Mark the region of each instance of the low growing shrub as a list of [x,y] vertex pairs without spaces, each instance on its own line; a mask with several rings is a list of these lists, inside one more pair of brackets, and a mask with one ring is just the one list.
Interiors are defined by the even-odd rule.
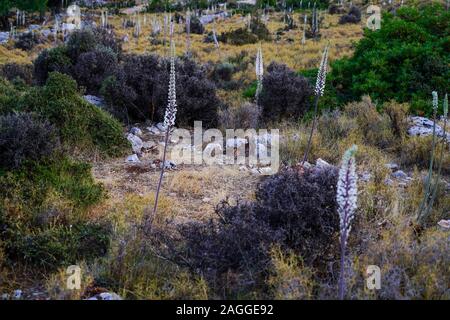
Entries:
[[313,91],[307,79],[297,75],[285,65],[272,62],[268,67],[262,82],[262,90],[259,96],[258,103],[262,108],[262,116],[265,121],[278,121],[282,119],[297,119],[303,115],[308,110],[309,104],[309,100],[313,93]]
[[0,116],[0,168],[7,169],[17,168],[25,161],[37,161],[42,158],[50,156],[59,146],[56,132],[53,126],[47,121],[38,119],[37,117],[27,113],[19,113]]

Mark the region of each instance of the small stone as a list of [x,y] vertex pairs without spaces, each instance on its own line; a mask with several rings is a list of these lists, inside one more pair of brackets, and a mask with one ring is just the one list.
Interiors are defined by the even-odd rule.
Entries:
[[[303,163],[303,167],[306,169],[310,169],[314,166],[313,165],[306,161]],[[301,163],[300,161],[298,165],[301,165]]]
[[[167,170],[171,170],[176,169],[177,166],[176,165],[173,161],[169,160],[166,160],[165,163],[164,168]],[[162,162],[160,165],[160,168],[162,168]]]
[[399,170],[395,172],[390,175],[396,179],[403,180],[404,180],[408,178],[407,174],[401,170]]
[[88,300],[122,300],[122,298],[118,295],[116,293],[104,292],[87,299]]
[[212,200],[210,198],[206,197],[205,196],[202,200],[202,202],[207,203],[208,203]]
[[446,229],[450,229],[450,219],[448,220],[440,220],[438,223],[438,225]]
[[158,130],[159,128],[159,131],[164,132],[166,132],[167,128],[165,127],[163,123],[159,122],[161,123],[158,123],[156,126]]
[[18,289],[16,290],[15,290],[13,295],[14,299],[21,299],[22,295],[22,290]]
[[270,175],[275,174],[275,173],[271,167],[262,167],[264,168],[259,168],[259,171],[261,175]]
[[137,155],[135,154],[131,154],[133,155],[128,156],[126,160],[126,162],[131,163],[139,163],[141,162]]
[[388,163],[384,166],[387,166],[385,167],[393,171],[397,171],[399,168],[398,164],[394,163]]
[[98,97],[93,95],[84,95],[83,97],[85,101],[98,107],[101,108],[105,107],[106,104],[103,98]]
[[142,143],[144,144],[143,145],[142,149],[146,150],[150,150],[156,148],[156,143],[155,143],[152,141],[146,141]]
[[0,32],[0,44],[3,44],[8,42],[10,35],[10,33],[8,32]]
[[140,128],[136,127],[132,127],[130,130],[130,134],[131,133],[134,135],[138,136],[142,136],[142,130]]
[[394,182],[392,179],[388,178],[384,180],[384,184],[389,186],[393,186]]
[[156,135],[161,133],[161,131],[155,126],[151,126],[153,127],[147,127],[147,130],[152,134]]
[[143,141],[137,136],[131,133],[130,132],[127,136],[127,140],[131,143],[134,153],[139,154],[141,153],[141,150],[143,146]]
[[248,168],[245,166],[240,166],[239,169],[239,171],[248,171]]
[[322,168],[326,167],[330,167],[333,166],[324,160],[320,158],[319,157],[316,161],[316,166],[318,167],[322,167]]

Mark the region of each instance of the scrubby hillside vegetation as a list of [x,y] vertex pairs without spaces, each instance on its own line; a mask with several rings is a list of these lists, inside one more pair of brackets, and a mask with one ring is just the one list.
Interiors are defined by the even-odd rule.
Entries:
[[[366,1],[338,2],[321,0],[314,3],[258,1],[256,6],[207,4],[195,1],[187,7],[155,1],[140,8],[131,3],[81,6],[83,25],[79,30],[68,30],[56,20],[65,17],[59,1],[47,3],[48,7],[24,7],[12,1],[0,9],[0,23],[8,31],[7,21],[17,27],[0,46],[0,299],[450,299],[450,219],[450,164],[447,92],[450,85],[450,12],[444,1],[395,1],[383,7],[380,30],[367,29]],[[169,129],[184,128],[193,133],[194,121],[202,121],[203,129],[280,129],[280,170],[265,177],[265,166],[185,164],[162,154],[176,146]],[[367,267],[373,265],[380,267],[381,289],[369,290],[366,285]],[[81,267],[81,289],[67,289],[67,266]],[[48,27],[27,31],[44,18]],[[152,209],[158,198],[157,212]]]

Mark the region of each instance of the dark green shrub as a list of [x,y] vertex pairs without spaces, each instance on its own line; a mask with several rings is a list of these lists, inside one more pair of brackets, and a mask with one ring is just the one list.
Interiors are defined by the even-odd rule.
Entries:
[[43,51],[34,62],[34,74],[37,84],[43,85],[47,79],[50,72],[56,71],[62,73],[68,74],[81,82],[79,84],[87,87],[88,91],[95,93],[99,90],[101,82],[110,74],[114,72],[116,62],[122,51],[121,44],[116,38],[114,33],[103,29],[85,29],[72,32],[66,45]]
[[[103,85],[102,93],[113,112],[123,119],[162,121],[167,101],[167,96],[169,77],[169,61],[153,55],[147,56],[129,55],[122,63],[114,76],[106,79]],[[178,110],[177,115],[177,125],[192,126],[194,121],[203,121],[204,126],[213,126],[217,123],[220,101],[216,94],[216,86],[207,78],[205,68],[187,58],[183,58],[176,61],[176,89]]]
[[32,32],[25,32],[20,34],[17,40],[14,45],[16,46],[14,47],[27,51],[33,49],[34,46],[38,44],[43,42],[43,40],[40,34]]
[[80,55],[80,54],[91,51],[98,45],[93,31],[89,29],[83,30],[77,30],[72,33],[69,38],[67,44],[67,52],[70,57],[72,61],[76,61]]
[[339,22],[339,24],[354,23],[359,23],[361,20],[361,12],[359,8],[355,6],[352,6],[347,14],[344,15],[340,17]]
[[95,224],[82,223],[71,226],[62,226],[60,225],[42,229],[24,230],[11,228],[4,230],[1,235],[5,252],[9,259],[16,261],[18,260],[24,263],[47,270],[56,270],[58,267],[72,265],[83,260],[89,261],[106,253],[109,246],[110,229],[104,226]]
[[108,156],[115,156],[122,155],[128,147],[128,143],[124,137],[122,128],[119,122],[111,117],[108,113],[85,101],[78,92],[76,82],[68,76],[60,73],[50,73],[49,77],[44,87],[33,88],[21,101],[21,110],[35,112],[46,118],[59,129],[59,134],[64,145],[67,150],[72,151],[75,146],[85,152],[89,153],[96,150],[102,154]]
[[265,40],[270,40],[270,32],[265,25],[257,18],[252,18],[250,25],[250,31],[247,27],[243,27],[232,31],[222,33],[217,37],[219,41],[235,45],[241,45],[254,43]]
[[73,71],[74,76],[77,81],[78,85],[85,87],[87,92],[92,94],[96,94],[98,93],[105,78],[113,74],[114,74],[118,62],[116,53],[108,47],[99,46],[92,51],[80,54],[76,63],[74,66]]
[[109,245],[110,227],[101,223],[88,223],[82,214],[90,207],[104,198],[104,191],[102,186],[94,181],[89,164],[76,162],[65,157],[55,156],[54,158],[39,162],[30,161],[24,162],[21,167],[12,171],[6,171],[0,170],[0,188],[2,192],[0,196],[0,240],[7,256],[10,261],[20,261],[38,267],[53,270],[62,265],[70,265],[82,260],[89,260],[105,253]]
[[9,113],[15,110],[17,105],[17,102],[22,94],[13,84],[2,78],[0,78],[0,115],[4,115]]
[[262,109],[262,116],[265,121],[275,121],[283,119],[297,119],[305,113],[308,109],[310,96],[313,94],[312,88],[307,79],[296,74],[285,65],[272,62],[268,67],[262,82],[262,90],[259,96],[258,102]]
[[403,6],[397,10],[395,16],[389,13],[383,14],[383,25],[381,29],[376,31],[365,30],[364,38],[357,44],[353,57],[336,61],[332,66],[331,78],[340,103],[359,99],[363,95],[370,95],[375,101],[384,102],[394,99],[400,103],[409,102],[413,111],[420,114],[428,114],[432,111],[429,101],[429,94],[435,89],[442,97],[450,86],[450,70],[448,66],[450,62],[448,51],[450,47],[450,12],[445,10],[441,4],[431,4],[416,8]]
[[191,16],[190,31],[191,33],[196,34],[203,34],[205,30],[203,25],[200,21],[196,16]]
[[11,171],[0,171],[0,185],[3,192],[1,196],[1,200],[6,202],[12,213],[20,209],[23,213],[22,217],[24,221],[20,220],[19,217],[14,217],[21,223],[31,223],[33,215],[47,209],[47,198],[52,195],[58,198],[64,199],[70,203],[69,207],[73,207],[77,210],[82,210],[99,202],[104,196],[104,191],[102,185],[95,182],[91,174],[91,165],[84,163],[79,163],[64,157],[57,157],[39,162],[26,162],[18,169]]
[[0,116],[0,167],[7,169],[17,168],[25,161],[37,161],[44,157],[50,156],[59,146],[56,133],[53,126],[46,121],[39,120],[34,115],[24,113]]
[[34,62],[34,77],[38,85],[43,85],[47,80],[48,74],[55,71],[63,73],[70,74],[72,67],[72,61],[69,57],[67,47],[63,46],[45,50],[41,52]]

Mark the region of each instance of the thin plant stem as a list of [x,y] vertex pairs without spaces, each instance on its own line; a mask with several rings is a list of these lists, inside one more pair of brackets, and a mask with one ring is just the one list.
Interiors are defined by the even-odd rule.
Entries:
[[159,197],[161,187],[164,173],[165,171],[165,167],[167,148],[170,132],[170,128],[167,128],[167,130],[165,136],[165,142],[163,154],[162,166],[158,184],[157,187],[154,204],[153,210],[151,216],[147,217],[146,216],[145,226],[145,230],[146,232],[150,232],[154,220],[156,216]]
[[438,162],[438,169],[433,187],[431,193],[431,197],[429,201],[428,205],[423,216],[422,215],[422,219],[428,216],[432,209],[437,193],[439,187],[440,177],[442,166],[444,152],[445,146],[446,128],[447,120],[444,121],[443,132],[443,141]]
[[425,194],[423,198],[419,209],[417,218],[419,222],[419,224],[423,215],[423,211],[426,207],[430,196],[432,177],[434,163],[434,159],[436,142],[436,110],[434,110],[433,121],[432,142],[431,156],[430,161],[427,179],[426,183],[426,187]]
[[311,129],[306,149],[304,155],[301,165],[302,167],[306,161],[307,161],[311,146],[313,133],[316,125],[317,117],[318,106],[319,96],[317,93],[315,99],[314,105],[315,103],[314,109],[313,120]]

